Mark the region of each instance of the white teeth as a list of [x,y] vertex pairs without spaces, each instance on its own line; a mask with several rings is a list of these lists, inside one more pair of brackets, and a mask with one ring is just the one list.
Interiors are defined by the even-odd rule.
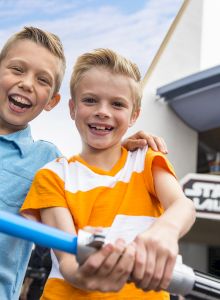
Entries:
[[111,126],[107,126],[95,125],[90,125],[90,127],[95,129],[98,130],[110,130],[113,128]]
[[16,101],[20,103],[29,105],[31,103],[29,101],[21,96],[17,95],[13,95],[12,98]]

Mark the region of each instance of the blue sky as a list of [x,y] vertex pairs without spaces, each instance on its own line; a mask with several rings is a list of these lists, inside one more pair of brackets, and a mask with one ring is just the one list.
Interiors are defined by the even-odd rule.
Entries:
[[63,152],[67,156],[80,151],[80,140],[68,113],[68,106],[69,92],[68,83],[72,67],[77,56],[88,50],[100,47],[108,47],[113,49],[133,60],[139,67],[143,76],[144,76],[167,31],[184,0],[68,0],[0,0],[0,48],[9,36],[26,25],[31,25],[43,28],[59,35],[63,43],[67,60],[67,69],[61,90],[62,100],[58,107],[49,113],[44,113],[32,122],[32,131],[34,138],[39,139],[39,138],[49,140],[55,143]]

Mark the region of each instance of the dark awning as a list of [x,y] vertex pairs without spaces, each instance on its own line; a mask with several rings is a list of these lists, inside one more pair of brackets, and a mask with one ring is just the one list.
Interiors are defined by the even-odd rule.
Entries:
[[216,66],[216,67],[191,75],[161,87],[157,89],[157,95],[165,99],[181,119],[189,126],[199,132],[207,131],[214,128],[220,127],[220,66]]

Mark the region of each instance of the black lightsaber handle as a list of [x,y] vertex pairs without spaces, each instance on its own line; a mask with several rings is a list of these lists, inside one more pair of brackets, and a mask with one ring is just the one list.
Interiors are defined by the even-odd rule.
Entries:
[[220,300],[220,279],[213,275],[204,273],[197,271],[193,270],[192,268],[181,263],[176,263],[173,273],[172,279],[168,290],[171,294],[182,295],[186,297],[186,299],[195,300]]
[[195,275],[195,282],[193,288],[191,292],[186,298],[194,300],[215,300],[220,299],[220,279],[215,276],[210,274],[206,274],[198,271],[194,271]]

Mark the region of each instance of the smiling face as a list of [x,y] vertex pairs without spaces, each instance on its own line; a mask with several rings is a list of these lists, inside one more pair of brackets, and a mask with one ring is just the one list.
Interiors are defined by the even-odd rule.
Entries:
[[117,147],[121,147],[121,140],[128,128],[130,126],[134,123],[140,111],[133,112],[135,98],[134,93],[134,80],[124,75],[112,73],[112,72],[105,68],[99,67],[95,67],[84,73],[75,90],[75,99],[70,101],[70,111],[72,119],[74,119],[83,143],[83,150],[84,152],[90,149],[104,149]]
[[59,59],[49,52],[46,48],[28,40],[19,40],[9,50],[6,56],[0,63],[0,134],[7,134],[25,128],[29,121],[33,120],[44,109],[49,111],[51,109],[59,102],[59,95],[53,95],[55,89],[56,79],[60,64]]

